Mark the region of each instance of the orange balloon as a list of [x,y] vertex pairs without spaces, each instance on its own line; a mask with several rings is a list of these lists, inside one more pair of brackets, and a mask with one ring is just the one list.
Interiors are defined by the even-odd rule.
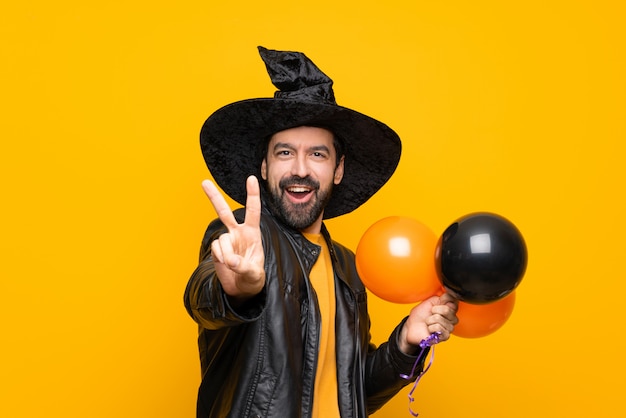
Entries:
[[442,288],[436,272],[434,256],[436,245],[438,240],[434,232],[426,226],[418,221],[408,217],[392,216],[380,220],[368,228],[362,237],[357,247],[356,254],[356,264],[357,270],[363,282],[368,289],[377,296],[388,301],[398,303],[417,303],[437,293]]
[[503,298],[487,304],[472,304],[460,301],[458,306],[457,317],[460,320],[454,329],[453,334],[460,337],[469,338],[476,338],[488,335],[496,331],[506,323],[512,313],[515,303],[515,290]]

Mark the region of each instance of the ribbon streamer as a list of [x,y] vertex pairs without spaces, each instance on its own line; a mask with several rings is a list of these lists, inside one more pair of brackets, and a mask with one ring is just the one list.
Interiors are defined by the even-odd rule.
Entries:
[[415,400],[413,394],[422,376],[428,371],[432,364],[434,359],[434,345],[440,342],[441,333],[437,332],[432,334],[427,338],[421,341],[419,345],[421,349],[421,351],[417,358],[411,371],[410,375],[400,374],[401,378],[408,380],[412,378],[423,354],[431,346],[431,353],[429,363],[419,375],[415,381],[411,390],[408,395],[409,403],[408,411],[413,417],[417,417],[419,414],[411,409],[411,403]]

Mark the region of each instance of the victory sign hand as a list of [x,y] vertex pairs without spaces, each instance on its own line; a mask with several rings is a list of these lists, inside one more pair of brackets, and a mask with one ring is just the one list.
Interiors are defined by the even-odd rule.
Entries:
[[238,223],[224,198],[212,181],[206,180],[202,183],[203,188],[210,200],[219,218],[227,228],[228,232],[223,234],[212,242],[211,249],[214,264],[217,276],[225,292],[235,302],[241,303],[259,293],[263,288],[265,283],[264,256],[260,228],[260,217],[261,207],[259,183],[257,177],[251,176],[247,178],[246,187],[247,193],[245,218],[243,224]]

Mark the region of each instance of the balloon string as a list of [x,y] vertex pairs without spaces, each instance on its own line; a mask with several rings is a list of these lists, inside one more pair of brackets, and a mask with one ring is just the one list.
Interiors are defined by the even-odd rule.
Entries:
[[434,345],[438,343],[440,338],[441,333],[437,332],[432,334],[427,338],[421,341],[419,345],[421,349],[420,353],[417,358],[411,371],[410,375],[400,374],[400,377],[407,380],[412,378],[419,363],[423,357],[424,352],[431,346],[431,353],[428,365],[424,369],[418,376],[414,383],[412,388],[408,395],[409,403],[408,411],[413,417],[417,417],[419,414],[411,409],[411,403],[415,400],[413,394],[422,376],[428,371],[432,364],[434,359]]

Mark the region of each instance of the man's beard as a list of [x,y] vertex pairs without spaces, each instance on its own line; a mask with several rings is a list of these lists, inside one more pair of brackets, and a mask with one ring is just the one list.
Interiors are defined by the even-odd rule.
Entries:
[[[281,180],[276,188],[268,184],[269,198],[269,203],[274,213],[278,217],[288,226],[297,230],[303,230],[309,227],[319,218],[331,197],[333,184],[324,190],[320,189],[320,183],[308,177],[302,178],[297,176],[293,176]],[[285,196],[287,188],[295,184],[309,186],[312,190],[313,196],[308,202],[299,204],[290,202]]]

